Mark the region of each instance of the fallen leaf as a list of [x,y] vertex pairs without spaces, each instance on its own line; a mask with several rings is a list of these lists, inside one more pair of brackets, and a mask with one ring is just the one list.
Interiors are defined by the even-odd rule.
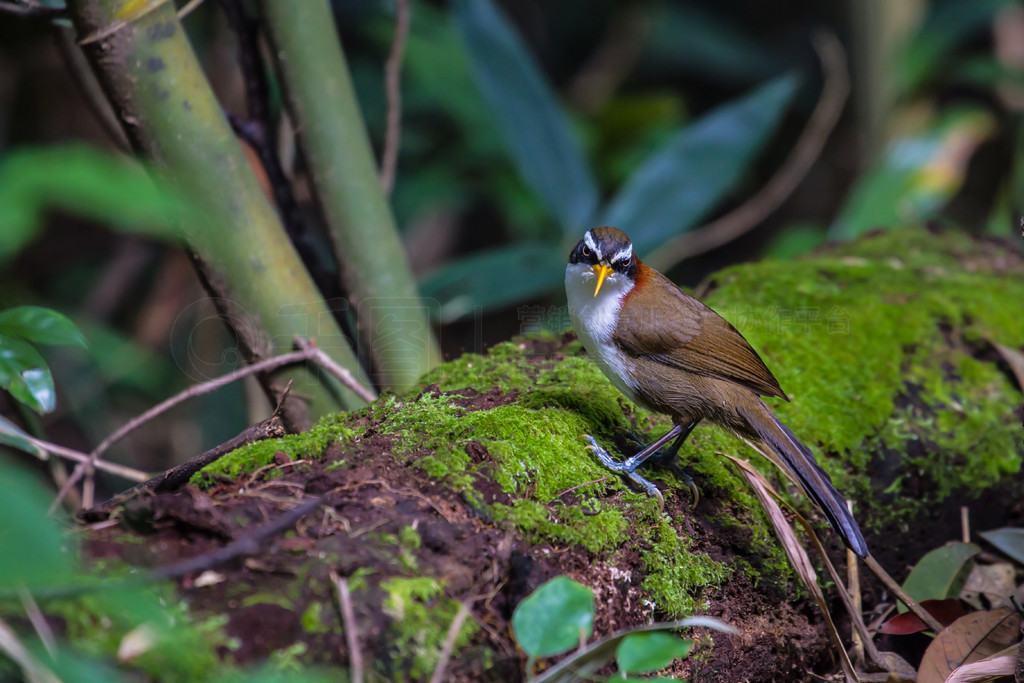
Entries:
[[945,683],[967,683],[979,681],[989,681],[994,676],[1012,676],[1015,672],[1017,657],[1013,655],[1004,655],[964,665],[958,668],[945,679]]
[[[960,597],[978,609],[994,606],[1009,606],[1009,600],[1016,590],[1015,575],[1015,568],[1013,564],[1000,562],[995,564],[987,565],[976,565],[971,571],[960,593]],[[983,595],[987,601],[987,606],[979,597]]]
[[[959,598],[949,598],[941,600],[924,600],[919,605],[939,621],[943,626],[947,626],[967,613]],[[882,624],[878,629],[880,633],[894,635],[906,635],[920,632],[928,629],[927,625],[916,615],[908,611],[894,616]]]
[[962,665],[982,660],[1017,642],[1019,638],[1021,620],[1020,615],[1008,608],[1000,608],[992,610],[972,613],[960,618],[936,636],[925,652],[918,670],[918,683],[943,683],[952,672]]

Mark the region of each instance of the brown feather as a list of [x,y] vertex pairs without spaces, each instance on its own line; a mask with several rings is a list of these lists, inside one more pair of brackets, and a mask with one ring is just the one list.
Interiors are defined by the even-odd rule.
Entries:
[[772,373],[742,335],[728,322],[708,307],[682,291],[662,274],[648,267],[637,259],[636,284],[623,301],[613,342],[628,356],[711,378],[724,379],[746,387],[761,395],[781,397],[788,400]]

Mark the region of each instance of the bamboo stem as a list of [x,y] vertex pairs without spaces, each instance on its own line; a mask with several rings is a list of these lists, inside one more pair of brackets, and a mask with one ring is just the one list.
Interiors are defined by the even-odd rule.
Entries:
[[330,233],[351,304],[356,308],[360,342],[372,357],[377,385],[398,389],[407,388],[441,359],[431,330],[427,308],[419,296],[390,209],[381,186],[371,147],[350,79],[328,0],[259,0],[291,115],[312,179],[316,197]]

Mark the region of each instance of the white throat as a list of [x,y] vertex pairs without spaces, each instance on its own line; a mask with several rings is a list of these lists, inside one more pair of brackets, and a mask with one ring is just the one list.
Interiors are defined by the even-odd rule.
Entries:
[[623,299],[633,287],[633,282],[623,274],[616,272],[609,274],[595,298],[594,291],[597,276],[590,265],[582,263],[570,264],[566,268],[565,282],[569,313],[576,333],[588,353],[617,388],[635,402],[635,394],[632,383],[624,373],[628,361],[615,346],[612,340],[616,328]]

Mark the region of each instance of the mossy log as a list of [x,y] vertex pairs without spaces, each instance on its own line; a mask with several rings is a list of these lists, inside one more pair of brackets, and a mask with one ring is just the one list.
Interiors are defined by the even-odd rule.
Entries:
[[[703,495],[696,508],[674,470],[651,474],[667,496],[665,509],[602,468],[578,437],[586,432],[626,453],[636,437],[653,438],[668,429],[669,421],[628,404],[568,335],[504,342],[483,355],[467,355],[434,370],[410,393],[385,396],[359,412],[328,417],[308,433],[250,445],[197,475],[195,488],[142,501],[164,523],[155,563],[217,547],[247,524],[263,523],[304,495],[325,494],[327,506],[245,563],[218,570],[225,580],[200,587],[189,579],[181,588],[197,614],[227,615],[227,633],[239,642],[228,656],[246,662],[286,650],[306,664],[346,668],[349,653],[329,571],[347,577],[354,604],[359,642],[367,672],[387,681],[429,678],[461,601],[472,611],[457,637],[447,680],[518,680],[525,660],[512,641],[509,624],[514,606],[544,580],[565,573],[595,590],[597,635],[659,619],[702,613],[721,617],[741,630],[739,635],[700,633],[694,655],[671,672],[698,681],[783,680],[832,669],[828,640],[750,492],[720,451],[750,458],[767,473],[772,469],[742,443],[711,424],[698,427],[682,449],[678,465],[696,479]],[[853,501],[874,555],[899,579],[920,553],[960,536],[959,505],[969,505],[976,530],[1006,523],[1024,488],[1019,475],[1024,448],[1020,386],[994,344],[1024,350],[1024,261],[1004,243],[975,241],[961,234],[910,230],[875,235],[793,261],[741,265],[716,274],[697,294],[731,321],[760,352],[792,400],[773,403],[781,418],[813,449],[836,483]],[[139,552],[123,528],[97,534]],[[820,534],[838,555],[842,547],[824,525]],[[810,517],[821,518],[794,494],[795,504]],[[214,522],[195,508],[217,510]],[[879,598],[867,584],[865,601]]]

